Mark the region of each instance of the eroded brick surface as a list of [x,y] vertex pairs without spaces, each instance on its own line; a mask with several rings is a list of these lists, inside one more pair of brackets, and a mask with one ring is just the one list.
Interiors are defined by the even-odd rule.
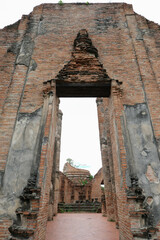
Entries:
[[[119,227],[121,240],[128,240],[140,238],[160,239],[159,229],[160,213],[159,161],[160,149],[160,85],[159,70],[160,54],[159,41],[160,33],[159,26],[134,13],[131,5],[121,3],[109,4],[43,4],[34,8],[33,12],[27,16],[23,16],[21,20],[15,24],[0,30],[0,143],[0,183],[2,188],[0,202],[0,215],[2,219],[7,219],[5,224],[1,225],[0,239],[9,236],[8,227],[12,224],[11,230],[13,238],[19,233],[22,237],[31,232],[30,239],[44,240],[48,215],[49,197],[51,186],[52,169],[55,163],[55,150],[58,103],[57,95],[61,97],[60,87],[63,91],[68,86],[70,96],[83,96],[83,92],[89,96],[103,97],[98,104],[98,112],[104,181],[105,185],[106,213],[113,217]],[[32,136],[31,128],[27,128],[31,123],[33,114],[38,124],[34,128],[34,145],[28,145],[25,136]],[[6,192],[9,186],[4,186],[4,179],[8,178],[7,171],[14,175],[13,190]],[[16,133],[21,130],[22,124],[26,129],[23,139],[26,144],[21,144],[19,137]],[[12,167],[15,160],[11,158],[13,147],[16,158],[16,173]],[[29,161],[24,161],[27,166],[27,174],[22,164],[24,160],[23,156],[28,156]],[[19,188],[19,179],[23,179],[21,183],[23,187]],[[38,109],[41,109],[41,115],[36,116]],[[26,124],[20,121],[22,114]],[[152,197],[152,204],[148,199]]]

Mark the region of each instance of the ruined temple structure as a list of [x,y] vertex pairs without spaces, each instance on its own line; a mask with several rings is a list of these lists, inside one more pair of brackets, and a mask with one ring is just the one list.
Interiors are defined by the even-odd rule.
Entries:
[[98,171],[96,175],[93,177],[88,170],[77,168],[72,166],[67,162],[64,166],[63,173],[59,171],[59,183],[58,206],[58,210],[53,214],[56,215],[58,211],[59,212],[68,212],[66,211],[75,212],[101,212],[101,202],[102,196],[104,193],[103,189],[101,188],[101,184],[103,181],[103,173],[102,168]]
[[0,149],[0,240],[9,239],[16,240],[20,239],[39,240],[44,240],[49,209],[57,204],[57,190],[56,185],[59,166],[60,129],[62,115],[59,109],[59,97],[97,97],[97,103],[103,171],[105,188],[106,213],[108,218],[114,219],[119,226],[120,240],[160,239],[160,69],[160,26],[135,13],[130,5],[122,3],[108,3],[106,4],[43,4],[34,8],[33,12],[27,16],[23,16],[21,20],[0,30]]
[[[59,202],[71,203],[75,203],[76,201],[80,201],[91,200],[91,190],[92,180],[90,177],[91,175],[89,171],[88,170],[80,169],[76,168],[72,166],[68,163],[65,163],[63,171],[63,176],[61,173],[61,180],[60,197]],[[69,184],[70,186],[70,187],[68,186]]]
[[94,200],[101,202],[101,197],[103,193],[101,189],[101,183],[103,180],[103,175],[102,168],[99,170],[97,174],[93,177],[88,170],[76,168],[72,166],[68,163],[65,163],[63,171],[63,174],[61,171],[59,174],[59,202],[69,203],[82,202],[87,201],[96,201]]

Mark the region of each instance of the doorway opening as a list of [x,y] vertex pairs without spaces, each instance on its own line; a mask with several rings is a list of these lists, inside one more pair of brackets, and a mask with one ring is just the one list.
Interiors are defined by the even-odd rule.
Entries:
[[[70,115],[66,124],[66,141],[63,141],[64,137],[62,136],[61,156],[60,167],[61,171],[58,170],[60,155],[60,141],[61,137],[60,128],[62,122],[62,134],[64,134],[64,124],[65,113],[60,104],[60,108],[64,115],[62,120],[62,113],[58,112],[58,116],[56,124],[56,132],[55,140],[53,166],[53,179],[51,186],[50,197],[53,192],[53,198],[49,203],[49,207],[54,210],[52,216],[58,212],[64,213],[65,212],[73,212],[73,207],[77,208],[77,206],[81,206],[84,212],[84,207],[92,206],[91,212],[94,206],[94,213],[99,213],[99,207],[95,208],[95,204],[99,203],[101,212],[101,199],[102,193],[101,183],[104,178],[101,166],[101,160],[105,161],[105,174],[108,173],[109,166],[108,162],[110,158],[106,158],[107,146],[107,138],[106,125],[103,132],[103,127],[108,119],[106,108],[108,105],[103,106],[103,98],[109,99],[111,92],[111,84],[112,80],[107,73],[99,59],[98,50],[94,47],[86,29],[81,29],[78,33],[73,45],[73,50],[71,55],[71,59],[59,72],[55,79],[53,79],[45,83],[46,87],[43,94],[45,94],[49,91],[54,95],[54,91],[56,87],[56,97],[60,98],[62,103],[65,97],[64,101],[70,101],[66,98],[72,97],[71,102],[76,102],[74,111],[75,115],[84,117],[79,121]],[[78,103],[78,98],[81,98],[80,102],[84,101],[85,107],[82,107],[84,110],[87,105],[87,101],[91,101],[91,98],[99,98],[97,101],[97,107],[94,99],[95,109],[95,117],[89,114],[89,118],[80,113],[80,103]],[[96,121],[96,127],[87,135],[91,138],[89,139],[84,135],[88,132],[94,121]],[[99,157],[96,157],[95,148],[99,148]],[[96,147],[91,144],[93,140],[97,141]],[[95,129],[97,129],[97,134],[94,138],[93,134]],[[92,108],[90,104],[87,108],[87,113]],[[100,143],[102,152],[103,157],[101,159],[100,149]],[[58,106],[58,99],[55,98],[56,106]],[[100,130],[101,139],[99,142],[99,128]],[[64,153],[64,146],[67,150],[67,154]],[[100,165],[96,167],[95,161]],[[74,136],[71,136],[71,132],[73,132]],[[70,130],[69,123],[71,123],[71,128]],[[58,209],[53,208],[57,205]],[[88,100],[82,99],[88,97]],[[75,96],[77,99],[73,100]],[[77,115],[75,113],[78,109]],[[64,168],[62,167],[65,162]],[[113,238],[114,240],[119,238]]]
[[78,168],[86,169],[90,171],[91,175],[95,175],[102,166],[101,159],[100,146],[99,139],[98,120],[97,113],[96,98],[60,98],[60,108],[63,114],[62,121],[61,149],[60,160],[60,171],[63,171],[63,167],[66,162],[69,158],[73,160],[73,165]]
[[60,98],[60,108],[63,113],[61,143],[60,165],[59,184],[59,195],[58,212],[101,212],[101,186],[97,182],[99,178],[103,178],[102,173],[102,168],[100,147],[99,138],[98,122],[96,102],[96,98]]
[[[54,238],[56,240],[61,240],[64,236],[68,239],[81,239],[85,237],[88,239],[100,239],[117,240],[119,239],[119,235],[118,231],[115,227],[115,223],[107,220],[106,218],[102,216],[103,201],[105,201],[104,194],[104,180],[100,147],[99,131],[96,98],[60,98],[60,102],[59,109],[63,112],[62,123],[60,160],[59,183],[58,206],[57,212],[58,213],[53,222],[48,222],[46,240],[50,240]],[[93,236],[91,228],[95,229]]]

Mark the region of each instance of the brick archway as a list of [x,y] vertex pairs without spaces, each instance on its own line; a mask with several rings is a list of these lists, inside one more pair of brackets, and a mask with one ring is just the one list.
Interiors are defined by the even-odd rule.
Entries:
[[[45,226],[48,216],[47,212],[44,213],[45,207],[49,200],[49,186],[48,182],[51,178],[51,173],[53,177],[52,184],[55,184],[56,174],[56,164],[59,165],[58,161],[53,163],[52,158],[56,161],[60,160],[52,157],[56,155],[57,149],[54,148],[50,149],[50,146],[55,146],[56,140],[56,136],[55,134],[56,130],[55,126],[57,125],[58,118],[56,118],[59,106],[58,101],[58,97],[102,97],[97,100],[97,104],[99,115],[99,125],[103,124],[103,120],[107,120],[106,116],[101,117],[102,106],[100,107],[99,102],[103,103],[104,99],[110,98],[111,100],[116,102],[117,97],[119,100],[118,106],[115,103],[115,107],[119,112],[122,107],[120,100],[122,95],[122,91],[121,87],[122,83],[117,80],[110,79],[98,58],[98,51],[93,45],[88,33],[85,29],[79,31],[74,42],[74,46],[71,59],[58,74],[56,78],[43,83],[43,88],[44,102],[48,107],[48,113],[46,117],[47,120],[45,126],[47,135],[43,138],[49,139],[50,135],[49,129],[54,129],[53,135],[49,141],[48,139],[49,149],[45,146],[44,151],[42,147],[41,160],[39,167],[43,169],[42,173],[39,177],[39,185],[41,185],[41,195],[40,202],[42,206],[40,205],[37,221],[42,221],[42,215],[44,227],[42,231],[41,225],[37,226],[34,239],[38,239],[42,233],[44,237]],[[118,220],[115,183],[114,167],[111,149],[111,144],[106,146],[106,150],[104,150],[104,139],[108,139],[105,141],[110,141],[111,136],[109,132],[104,137],[105,131],[100,129],[100,133],[102,141],[101,145],[103,169],[105,185],[105,192],[107,204],[107,217],[116,221],[117,226],[119,225]],[[53,170],[47,168],[48,177],[45,181],[45,187],[42,186],[43,181],[41,180],[44,175],[45,166],[44,157],[48,155],[47,161],[53,168]],[[53,208],[57,209],[54,197],[52,200]],[[110,163],[105,161],[110,157]]]

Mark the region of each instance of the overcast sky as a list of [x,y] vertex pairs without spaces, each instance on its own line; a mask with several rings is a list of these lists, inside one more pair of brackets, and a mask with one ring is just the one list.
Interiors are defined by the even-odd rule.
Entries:
[[[95,174],[101,166],[101,161],[99,141],[98,123],[97,118],[97,113],[95,99],[69,99],[61,99],[61,109],[63,112],[62,140],[61,149],[61,170],[64,163],[67,158],[72,158],[76,165],[81,163],[81,166],[91,171],[91,174]],[[49,0],[48,1],[42,0],[0,0],[0,28],[13,23],[20,19],[23,14],[28,14],[32,11],[33,7],[42,3],[56,3],[59,1]],[[91,3],[101,2],[105,3],[110,2],[124,2],[133,4],[134,11],[140,14],[148,19],[160,24],[160,0],[138,0],[114,1],[110,0],[110,1],[105,0],[101,1],[96,0],[88,0]],[[86,0],[77,1],[67,0],[63,0],[64,3],[73,2],[88,2]]]

